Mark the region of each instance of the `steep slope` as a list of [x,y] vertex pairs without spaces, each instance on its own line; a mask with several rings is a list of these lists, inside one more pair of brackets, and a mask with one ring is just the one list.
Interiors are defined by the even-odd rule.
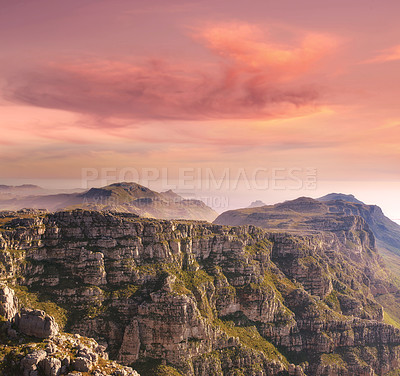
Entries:
[[127,212],[136,214],[140,216],[164,219],[189,219],[213,221],[217,216],[216,212],[199,200],[187,200],[176,194],[171,191],[162,193],[158,193],[138,184],[122,182],[113,184],[100,188],[92,188],[85,192],[79,193],[18,197],[8,200],[4,200],[0,201],[0,209],[7,210],[19,210],[23,208],[39,208],[46,209],[50,211],[61,210],[67,208],[84,208],[92,210],[111,211]]
[[400,256],[400,226],[385,216],[381,208],[375,205],[369,205],[362,203],[344,201],[340,199],[339,200],[329,201],[323,201],[329,207],[329,211],[333,212],[344,213],[348,215],[359,215],[366,221],[377,239],[381,241],[385,247],[395,249]]
[[[241,225],[250,224],[277,231],[283,229],[296,233],[314,233],[318,231],[335,231],[340,228],[340,224],[346,217],[355,216],[363,218],[377,239],[377,247],[391,271],[390,280],[397,279],[396,285],[400,279],[400,227],[382,214],[382,210],[374,205],[366,205],[351,195],[335,194],[330,194],[318,200],[304,197],[278,204],[259,208],[234,210],[222,213],[214,222],[226,225]],[[377,301],[386,308],[386,320],[400,326],[400,296],[395,294],[390,296],[384,294],[376,297]],[[336,198],[331,202],[330,198]]]
[[[272,232],[251,226],[229,227],[198,222],[157,220],[138,218],[132,214],[92,212],[78,210],[51,214],[31,212],[22,217],[3,216],[0,234],[0,278],[9,281],[31,305],[53,303],[55,312],[64,312],[59,321],[67,321],[66,329],[94,338],[100,343],[107,344],[111,357],[133,366],[143,376],[156,374],[153,368],[164,361],[170,375],[205,376],[256,375],[383,375],[399,369],[400,349],[400,330],[382,322],[385,313],[375,299],[379,296],[392,296],[400,292],[390,280],[375,249],[375,239],[364,220],[358,216],[331,215],[323,222],[318,214],[322,204],[317,202],[310,220],[316,228],[325,229],[296,235],[277,231]],[[302,202],[296,202],[298,208],[304,207]]]

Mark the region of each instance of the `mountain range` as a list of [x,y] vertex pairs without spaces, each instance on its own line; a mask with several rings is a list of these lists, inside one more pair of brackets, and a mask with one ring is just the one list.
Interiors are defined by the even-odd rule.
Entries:
[[121,182],[98,188],[92,188],[84,192],[55,194],[49,195],[37,195],[21,196],[0,200],[0,210],[18,210],[26,208],[46,209],[50,211],[55,211],[65,209],[72,209],[83,208],[92,210],[111,211],[133,213],[142,217],[149,217],[163,219],[184,219],[213,221],[217,217],[217,213],[201,201],[193,199],[185,199],[179,195],[170,190],[165,192],[159,193],[136,183]]
[[25,184],[16,186],[0,184],[0,193],[8,192],[6,193],[16,192],[39,191],[43,191],[45,190],[41,187],[36,185],[30,184]]

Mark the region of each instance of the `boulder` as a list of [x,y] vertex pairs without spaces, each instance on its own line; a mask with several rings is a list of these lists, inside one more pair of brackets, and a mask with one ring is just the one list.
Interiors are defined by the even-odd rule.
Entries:
[[84,372],[90,372],[92,368],[92,363],[89,359],[81,357],[77,357],[74,362],[73,365],[74,370]]
[[15,316],[15,319],[18,330],[23,334],[40,338],[49,338],[53,337],[57,335],[59,331],[58,325],[53,317],[40,310],[23,309],[22,311]]
[[43,370],[45,376],[59,376],[61,372],[61,363],[60,359],[54,358],[45,358],[41,363],[40,365]]
[[93,363],[97,363],[98,359],[98,354],[97,354],[87,347],[85,346],[80,346],[80,347],[77,353],[77,357],[89,359],[88,360]]
[[39,363],[45,359],[47,354],[44,350],[38,350],[25,356],[21,361],[21,367],[23,371],[23,375],[27,374],[28,376],[30,373],[30,371],[32,371],[36,370]]

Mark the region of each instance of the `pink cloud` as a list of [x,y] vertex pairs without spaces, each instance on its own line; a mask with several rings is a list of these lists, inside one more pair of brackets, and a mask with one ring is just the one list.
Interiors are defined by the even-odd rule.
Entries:
[[371,59],[365,61],[363,62],[367,64],[370,63],[383,63],[392,61],[396,61],[400,60],[400,45],[397,45],[390,48],[380,51],[376,56]]
[[[203,29],[197,36],[213,54],[221,58],[211,67],[195,66],[182,62],[168,62],[161,58],[148,60],[141,64],[117,61],[94,60],[75,63],[62,62],[49,64],[30,73],[19,73],[9,86],[8,91],[11,100],[40,107],[59,109],[86,114],[104,119],[115,118],[135,120],[196,120],[274,118],[314,112],[318,106],[319,90],[312,85],[306,85],[296,80],[304,77],[322,57],[331,52],[335,44],[332,38],[317,34],[307,35],[294,47],[282,47],[264,41],[261,31],[246,24],[217,26]],[[104,127],[110,127],[110,123],[104,122]]]

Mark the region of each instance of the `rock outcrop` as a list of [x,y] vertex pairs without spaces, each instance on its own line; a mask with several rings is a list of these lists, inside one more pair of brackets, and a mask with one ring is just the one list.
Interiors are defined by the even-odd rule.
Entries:
[[40,338],[51,338],[55,336],[59,333],[59,329],[58,325],[53,317],[40,310],[24,309],[15,316],[15,321],[18,331],[25,335]]
[[[135,368],[144,376],[166,374],[191,376],[226,375],[351,375],[384,374],[399,367],[400,330],[383,322],[383,308],[376,300],[377,293],[395,294],[400,291],[390,279],[375,249],[374,237],[365,222],[359,217],[349,216],[312,218],[314,230],[310,232],[272,232],[251,226],[229,227],[201,222],[155,220],[139,218],[133,215],[76,210],[5,220],[0,235],[0,247],[9,264],[2,269],[1,277],[27,288],[29,294],[37,294],[39,300],[47,299],[67,312],[67,329],[106,344],[111,357]],[[83,353],[76,352],[73,365],[83,370],[90,368]],[[54,361],[52,367],[59,367]]]
[[[12,350],[2,362],[8,364],[3,369],[2,375],[21,375],[26,376],[41,375],[48,376],[79,375],[81,371],[88,375],[99,376],[113,375],[130,376],[141,376],[130,367],[123,366],[113,361],[109,361],[103,347],[98,345],[93,339],[67,334],[63,334],[54,337],[53,339],[40,343],[30,343],[19,345],[18,349]],[[40,349],[44,345],[44,349]]]
[[[79,371],[95,376],[117,375],[122,376],[141,376],[131,368],[108,360],[108,355],[105,347],[100,345],[93,339],[65,333],[59,333],[59,328],[53,317],[40,310],[34,310],[22,309],[21,313],[16,310],[10,319],[15,325],[16,330],[10,328],[10,321],[3,322],[0,326],[0,335],[2,339],[0,347],[0,354],[4,354],[0,366],[0,374],[6,376],[16,375],[31,376],[41,375],[46,376],[79,375]],[[18,301],[13,290],[2,284],[3,300],[0,304],[0,308],[8,307],[10,301],[18,307]]]
[[0,314],[4,319],[9,321],[13,320],[16,315],[18,311],[18,301],[15,295],[13,290],[9,288],[6,284],[0,284]]

